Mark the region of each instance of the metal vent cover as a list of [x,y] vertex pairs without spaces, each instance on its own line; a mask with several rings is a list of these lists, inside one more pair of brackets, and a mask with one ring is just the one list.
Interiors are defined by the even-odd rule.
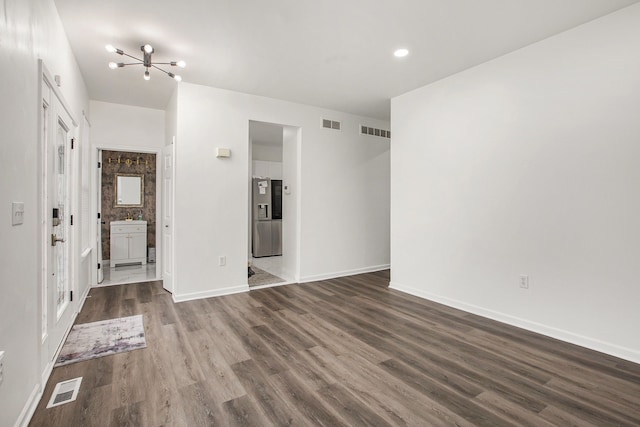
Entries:
[[388,130],[381,129],[365,126],[367,125],[360,125],[360,133],[361,135],[365,135],[376,136],[390,139],[391,137],[391,132]]
[[341,130],[341,122],[322,118],[321,121],[321,127],[326,129]]
[[50,400],[47,406],[49,408],[61,405],[76,400],[83,377],[79,377],[77,378],[61,382],[57,384],[54,389]]

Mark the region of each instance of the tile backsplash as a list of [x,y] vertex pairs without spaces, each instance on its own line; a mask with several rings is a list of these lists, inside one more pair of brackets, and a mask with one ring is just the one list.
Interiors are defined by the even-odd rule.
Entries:
[[[110,222],[125,219],[129,213],[134,219],[138,219],[138,214],[142,211],[142,219],[147,221],[147,247],[155,247],[156,238],[155,234],[156,228],[156,154],[149,153],[124,152],[103,150],[102,155],[102,226],[102,255],[104,260],[110,259]],[[144,207],[115,207],[115,174],[144,174]],[[125,161],[131,159],[130,165]]]

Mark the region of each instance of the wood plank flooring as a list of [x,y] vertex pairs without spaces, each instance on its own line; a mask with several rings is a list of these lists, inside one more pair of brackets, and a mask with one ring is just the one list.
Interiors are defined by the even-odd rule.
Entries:
[[[143,314],[148,348],[55,368],[32,421],[31,426],[284,426],[288,425],[359,426],[448,426],[640,426],[640,365],[581,348],[388,289],[389,271],[312,283],[264,289],[242,294],[174,304],[159,282],[154,282],[92,289],[77,324],[137,314]],[[44,408],[57,382],[80,376],[84,377],[77,401],[51,409]]]

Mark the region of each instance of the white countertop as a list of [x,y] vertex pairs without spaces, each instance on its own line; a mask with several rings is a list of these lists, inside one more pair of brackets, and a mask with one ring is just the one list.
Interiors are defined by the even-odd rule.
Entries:
[[111,221],[110,224],[113,225],[146,225],[148,221],[142,220],[120,220],[118,221]]

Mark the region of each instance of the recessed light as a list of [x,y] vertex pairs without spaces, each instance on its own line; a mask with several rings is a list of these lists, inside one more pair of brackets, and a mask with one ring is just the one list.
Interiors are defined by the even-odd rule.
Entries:
[[404,57],[405,57],[409,54],[409,50],[405,48],[401,48],[394,51],[394,56],[399,58]]

